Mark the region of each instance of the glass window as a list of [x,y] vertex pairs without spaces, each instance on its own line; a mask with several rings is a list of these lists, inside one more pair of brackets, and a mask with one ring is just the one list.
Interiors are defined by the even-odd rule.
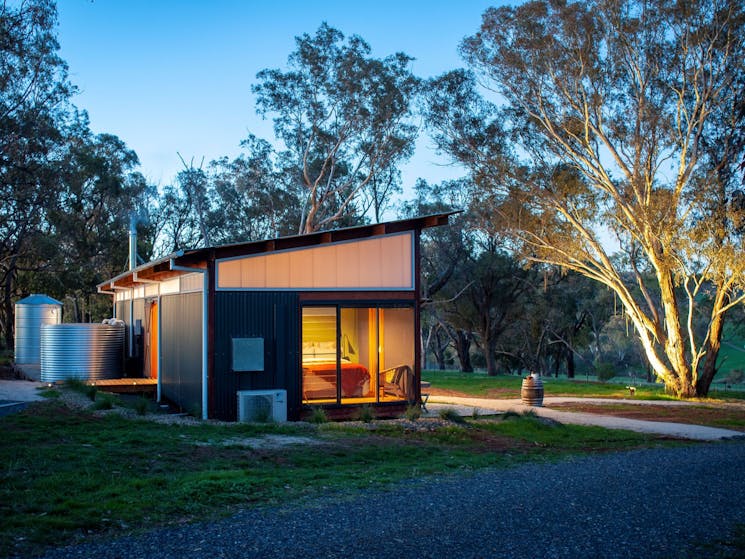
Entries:
[[396,401],[413,399],[413,377],[415,340],[413,308],[356,307],[346,306],[327,306],[323,307],[304,307],[302,313],[302,393],[304,403],[346,403],[355,404],[382,401]]
[[302,311],[302,392],[304,401],[320,401],[333,402],[337,400],[337,332],[336,307],[304,307]]

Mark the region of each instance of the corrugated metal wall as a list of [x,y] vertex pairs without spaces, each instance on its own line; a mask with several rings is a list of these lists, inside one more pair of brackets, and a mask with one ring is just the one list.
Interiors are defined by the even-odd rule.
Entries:
[[198,407],[201,411],[202,393],[202,335],[201,331],[202,321],[202,293],[189,293],[185,294],[162,296],[160,305],[161,321],[161,363],[160,374],[162,390],[162,396],[179,405],[186,411],[195,412]]
[[[299,338],[300,320],[298,294],[293,292],[232,292],[218,291],[215,296],[214,373],[214,391],[213,408],[210,415],[223,420],[236,420],[237,413],[236,394],[237,390],[287,389],[288,419],[298,419],[300,412],[300,385]],[[264,339],[264,372],[231,372],[232,338],[251,338],[260,337]]]
[[[124,345],[125,363],[125,372],[127,377],[140,377],[143,373],[143,338],[145,318],[145,299],[135,299],[132,303],[133,313],[130,313],[130,301],[120,301],[116,302],[116,318],[124,321],[126,325]],[[130,342],[131,335],[134,331],[134,336]]]

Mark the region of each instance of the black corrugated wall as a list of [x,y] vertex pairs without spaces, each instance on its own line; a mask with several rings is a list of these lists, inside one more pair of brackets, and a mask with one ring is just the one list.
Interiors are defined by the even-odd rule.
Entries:
[[[292,292],[228,292],[218,291],[215,295],[214,370],[213,394],[211,416],[222,420],[237,420],[237,406],[236,391],[242,390],[287,389],[288,420],[298,419],[301,405],[300,396],[299,332],[300,322],[298,293]],[[232,372],[231,367],[232,338],[260,338],[264,338],[264,371],[250,372]]]
[[202,391],[202,293],[189,293],[185,294],[162,296],[160,304],[161,327],[160,332],[161,351],[160,374],[162,396],[177,404],[184,410],[201,417]]

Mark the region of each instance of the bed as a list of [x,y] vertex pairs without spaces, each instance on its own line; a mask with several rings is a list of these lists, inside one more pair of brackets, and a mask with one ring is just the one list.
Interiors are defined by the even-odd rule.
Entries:
[[[337,367],[336,362],[336,352],[321,352],[313,353],[304,347],[302,369],[303,374],[302,381],[303,399],[336,399],[337,395],[336,382]],[[344,398],[369,396],[371,389],[370,376],[367,368],[363,365],[343,358],[341,362],[341,396]]]

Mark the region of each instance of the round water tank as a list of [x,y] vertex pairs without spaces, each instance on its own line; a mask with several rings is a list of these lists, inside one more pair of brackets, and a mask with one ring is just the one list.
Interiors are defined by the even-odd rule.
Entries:
[[72,379],[87,380],[101,380],[119,378],[123,375],[123,358],[125,327],[121,324],[114,325],[106,324],[47,324],[41,327],[41,380],[46,383]]
[[34,294],[17,302],[15,306],[15,364],[40,365],[40,332],[42,324],[57,324],[61,323],[62,303],[46,295]]

